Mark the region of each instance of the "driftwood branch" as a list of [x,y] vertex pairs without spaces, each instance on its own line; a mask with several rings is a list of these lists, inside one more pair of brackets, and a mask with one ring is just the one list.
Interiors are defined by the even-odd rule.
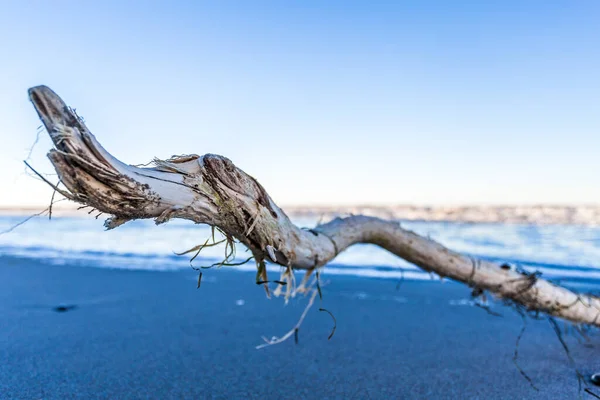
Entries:
[[489,292],[501,299],[576,323],[600,326],[600,299],[594,296],[579,294],[544,280],[538,276],[454,252],[436,242],[404,229],[398,223],[365,216],[339,218],[308,231],[296,227],[256,180],[237,167],[227,158],[214,154],[177,156],[166,160],[155,160],[152,168],[140,168],[122,163],[104,149],[77,115],[49,87],[39,86],[29,89],[30,99],[55,145],[48,155],[67,191],[56,189],[67,198],[113,216],[104,224],[109,230],[133,219],[153,218],[157,224],[166,222],[172,218],[182,218],[217,227],[229,237],[236,238],[251,250],[259,266],[268,260],[289,268],[309,270],[324,266],[347,248],[358,243],[374,244],[426,270],[464,283],[474,288],[475,293]]

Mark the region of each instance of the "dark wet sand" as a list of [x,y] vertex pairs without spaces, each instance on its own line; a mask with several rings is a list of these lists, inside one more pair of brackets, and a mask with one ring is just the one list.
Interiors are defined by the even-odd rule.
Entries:
[[[138,398],[166,399],[171,398],[304,398],[527,399],[574,399],[579,395],[575,372],[547,321],[531,321],[520,345],[520,364],[540,390],[536,393],[511,362],[517,336],[521,328],[521,319],[511,310],[495,306],[505,317],[494,317],[475,307],[450,304],[468,297],[469,290],[455,283],[404,282],[398,291],[395,281],[336,276],[324,277],[331,282],[324,288],[324,306],[337,316],[337,330],[332,340],[327,340],[333,321],[314,306],[300,330],[298,346],[293,341],[256,351],[262,335],[281,335],[294,325],[305,304],[294,301],[286,307],[279,299],[267,300],[251,273],[222,270],[205,272],[201,289],[197,290],[194,271],[150,272],[99,269],[79,266],[57,266],[21,259],[1,257],[0,270],[0,399]],[[600,371],[600,333],[590,334],[595,348],[588,348],[571,336],[566,339],[581,372],[587,375]],[[59,305],[76,306],[60,313],[53,309]],[[582,392],[582,399],[594,398]]]

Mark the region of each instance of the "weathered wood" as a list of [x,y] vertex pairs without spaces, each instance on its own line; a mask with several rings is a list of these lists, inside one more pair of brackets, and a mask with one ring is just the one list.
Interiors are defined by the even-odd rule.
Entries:
[[224,157],[210,154],[177,156],[167,160],[155,160],[153,168],[141,168],[125,164],[116,159],[101,146],[79,117],[49,87],[40,86],[29,89],[30,98],[56,147],[47,154],[68,191],[61,191],[68,198],[114,216],[105,223],[108,230],[132,219],[151,218],[161,224],[172,218],[182,218],[218,227],[229,236],[236,238],[251,250],[258,264],[268,259],[275,263],[297,269],[309,270],[324,266],[348,247],[358,243],[374,244],[424,269],[469,285],[478,293],[489,291],[499,298],[573,322],[600,326],[600,299],[594,296],[578,294],[533,275],[454,252],[436,242],[404,229],[396,222],[363,216],[339,218],[310,230],[297,228],[257,181]]

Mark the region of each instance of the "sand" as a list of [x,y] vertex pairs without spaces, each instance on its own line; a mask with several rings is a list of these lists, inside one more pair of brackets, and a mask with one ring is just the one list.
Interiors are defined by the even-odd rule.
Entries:
[[[495,317],[476,307],[459,304],[470,295],[468,289],[456,283],[405,281],[397,291],[396,281],[325,275],[323,306],[337,317],[337,329],[332,339],[327,341],[333,323],[329,316],[313,307],[299,333],[299,345],[291,341],[257,351],[262,336],[281,335],[294,325],[305,304],[294,300],[286,307],[280,299],[266,300],[263,289],[253,284],[254,274],[223,269],[205,272],[201,289],[197,290],[194,271],[154,272],[101,269],[82,265],[53,265],[25,259],[0,257],[0,280],[4,288],[0,293],[0,399],[54,399],[87,398],[119,399],[220,398],[236,399],[255,398],[382,399],[386,398],[451,399],[572,399],[578,397],[578,384],[574,369],[547,321],[530,321],[520,347],[520,364],[540,390],[536,392],[517,370],[512,361],[516,338],[522,326],[521,318],[508,308],[494,307],[505,316]],[[566,339],[578,367],[586,377],[600,370],[600,333],[591,332],[592,349],[569,334]],[[582,392],[583,399],[593,397]]]

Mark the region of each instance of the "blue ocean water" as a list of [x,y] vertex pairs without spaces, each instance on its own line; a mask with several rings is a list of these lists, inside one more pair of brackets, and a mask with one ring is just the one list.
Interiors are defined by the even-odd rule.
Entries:
[[[189,257],[175,255],[203,242],[210,236],[210,227],[181,220],[175,220],[157,227],[152,221],[132,221],[112,231],[104,231],[102,220],[92,218],[54,217],[51,221],[46,217],[37,217],[9,232],[0,235],[0,257],[13,256],[44,260],[56,264],[73,263],[84,266],[148,270],[169,270],[190,268]],[[547,278],[573,284],[600,285],[600,227],[554,225],[548,226],[435,222],[406,222],[402,226],[429,237],[454,250],[488,259],[517,264],[526,270],[539,271]],[[432,279],[430,275],[386,252],[372,245],[357,245],[342,253],[325,269],[326,273],[399,279]],[[223,258],[224,248],[206,248],[194,261],[195,266],[209,265]],[[0,216],[0,232],[7,230],[24,219],[24,216]],[[300,226],[313,227],[317,221],[305,219],[293,221]],[[237,258],[242,260],[250,256],[240,247],[237,252]],[[255,270],[254,263],[238,267],[225,267],[245,270]]]

